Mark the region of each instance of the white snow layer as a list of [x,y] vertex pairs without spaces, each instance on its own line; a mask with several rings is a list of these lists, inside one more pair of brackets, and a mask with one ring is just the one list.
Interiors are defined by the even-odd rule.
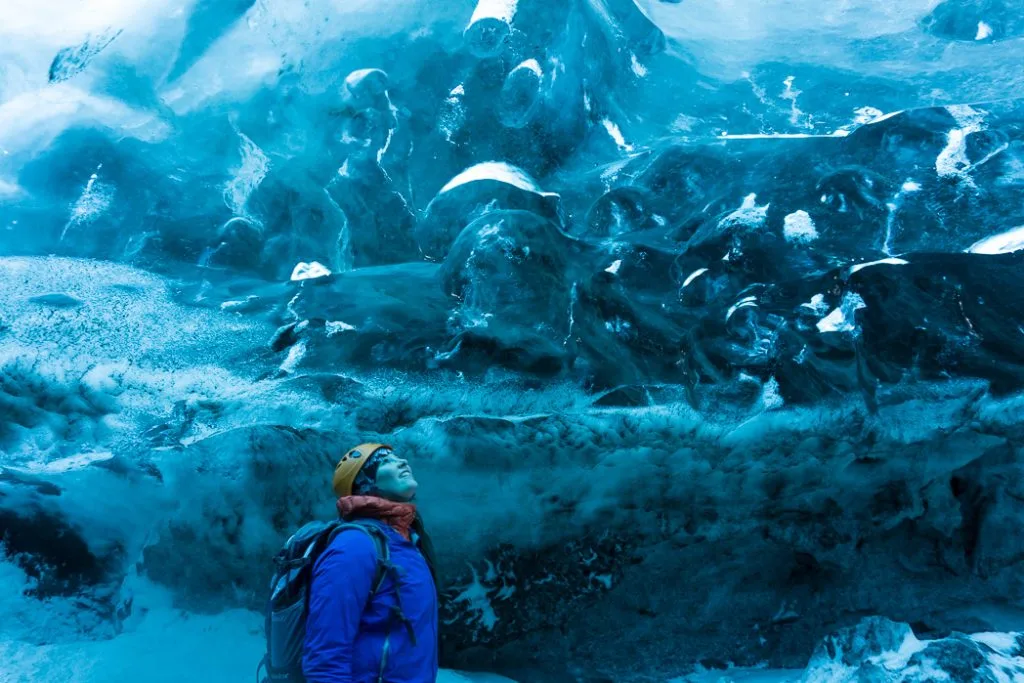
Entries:
[[462,185],[480,181],[492,181],[508,184],[523,190],[545,196],[555,194],[544,192],[530,176],[523,170],[508,163],[491,161],[477,164],[461,172],[451,180],[440,190],[439,195],[450,191]]
[[290,277],[291,281],[297,281],[309,279],[314,279],[330,275],[331,271],[317,261],[314,261],[309,263],[301,262],[296,265]]
[[970,253],[995,255],[1014,252],[1024,249],[1024,226],[1019,226],[1008,231],[982,239],[970,246],[966,251]]
[[812,242],[818,238],[818,233],[812,219],[806,211],[798,210],[799,211],[786,215],[784,219],[784,235],[787,241],[806,244]]

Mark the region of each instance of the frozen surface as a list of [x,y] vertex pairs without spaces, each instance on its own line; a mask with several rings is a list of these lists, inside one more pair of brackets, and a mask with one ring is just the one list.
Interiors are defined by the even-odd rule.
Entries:
[[[145,681],[151,683],[179,683],[186,680],[199,680],[211,683],[248,683],[254,679],[255,665],[263,655],[262,614],[237,608],[216,614],[192,614],[173,608],[169,597],[156,587],[146,586],[144,595],[139,596],[136,609],[142,613],[127,624],[124,632],[109,640],[65,642],[42,644],[28,640],[0,640],[0,656],[5,661],[1,679],[5,683],[124,683],[130,681]],[[495,675],[442,670],[436,683],[515,683],[509,679]],[[24,609],[10,593],[22,582],[5,568],[2,602],[8,620],[20,618],[19,609]],[[57,619],[60,605],[48,605]]]
[[[10,0],[0,5],[0,528],[4,596],[0,661],[18,661],[18,676],[89,681],[188,675],[173,665],[189,660],[229,680],[255,672],[259,608],[272,555],[296,525],[334,514],[328,477],[339,450],[364,439],[389,441],[408,455],[422,483],[421,506],[442,557],[446,664],[534,683],[609,680],[909,680],[937,670],[1017,683],[1016,636],[1024,623],[1024,427],[1024,241],[1023,5],[1019,0],[775,1],[683,0],[289,2],[284,0]],[[839,658],[819,654],[865,641],[856,626],[869,614],[868,634],[913,637]],[[135,651],[171,635],[155,666],[142,670]]]

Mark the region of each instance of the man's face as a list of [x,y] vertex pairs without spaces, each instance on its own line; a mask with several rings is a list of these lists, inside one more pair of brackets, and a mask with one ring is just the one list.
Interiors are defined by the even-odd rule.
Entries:
[[378,468],[375,481],[375,489],[382,497],[401,502],[407,502],[415,496],[418,485],[412,473],[407,461],[391,453],[383,459]]

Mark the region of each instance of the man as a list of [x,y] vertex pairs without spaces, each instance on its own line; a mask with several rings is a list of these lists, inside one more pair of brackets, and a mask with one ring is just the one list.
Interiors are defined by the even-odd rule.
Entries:
[[332,481],[339,513],[344,520],[377,525],[385,532],[391,565],[375,592],[372,585],[378,573],[378,552],[371,535],[353,531],[338,534],[314,565],[303,655],[303,674],[309,683],[435,683],[438,669],[438,600],[432,568],[432,550],[413,501],[418,485],[407,462],[383,444],[363,444],[347,452],[337,464]]

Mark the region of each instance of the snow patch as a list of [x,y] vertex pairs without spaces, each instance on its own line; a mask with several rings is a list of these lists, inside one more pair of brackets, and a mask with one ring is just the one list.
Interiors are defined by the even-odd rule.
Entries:
[[866,304],[858,294],[851,292],[846,292],[840,306],[836,308],[827,316],[817,323],[817,327],[820,333],[833,332],[851,332],[855,330],[854,315],[855,311],[866,308]]
[[536,76],[540,77],[544,76],[542,70],[538,62],[535,58],[530,58],[519,64],[514,70],[519,69],[527,69],[533,72]]
[[439,194],[447,193],[462,185],[482,181],[494,181],[508,184],[523,190],[545,196],[558,196],[557,193],[544,192],[530,176],[523,170],[505,162],[488,161],[477,164],[459,173],[440,190]]
[[978,111],[967,105],[952,105],[945,108],[953,116],[959,128],[952,129],[946,134],[947,145],[939,154],[935,163],[936,172],[940,177],[957,178],[969,186],[974,187],[973,179],[968,175],[972,167],[967,155],[966,140],[970,134],[979,132],[984,129],[984,112]]
[[700,268],[691,273],[684,281],[682,287],[685,288],[690,284],[697,278],[704,274],[704,273],[708,272],[708,268]]
[[735,312],[742,308],[749,307],[758,307],[756,296],[748,296],[741,299],[729,308],[725,317],[726,322],[730,319]]
[[828,311],[828,305],[824,300],[824,295],[819,293],[814,295],[809,302],[802,303],[799,307],[805,308],[817,315],[822,316]]
[[473,576],[473,581],[462,590],[452,601],[459,603],[465,603],[469,609],[477,612],[480,624],[491,632],[497,624],[497,616],[489,600],[486,587],[481,583],[478,575],[474,569]]
[[723,223],[737,223],[755,227],[762,225],[766,217],[769,204],[761,206],[756,206],[756,193],[751,193],[745,197],[740,207],[735,211],[731,213],[724,219]]
[[631,68],[634,74],[638,77],[642,78],[646,76],[648,72],[647,68],[641,63],[639,61],[634,53],[631,53]]
[[326,333],[327,337],[332,337],[346,331],[353,331],[357,329],[356,327],[342,321],[328,321],[325,325]]
[[765,410],[772,410],[780,408],[784,405],[785,401],[781,395],[779,383],[775,377],[771,376],[763,386],[761,393],[761,403]]
[[819,235],[810,216],[806,211],[800,210],[787,215],[784,219],[784,236],[788,241],[808,244],[817,239]]
[[306,340],[303,340],[290,347],[287,355],[280,365],[280,370],[285,373],[293,374],[301,360],[305,357],[307,350]]
[[869,121],[867,125],[871,125],[879,123],[889,119],[903,113],[905,110],[898,110],[881,115]]
[[882,111],[874,107],[868,106],[858,108],[853,112],[855,113],[854,124],[860,125],[870,123],[878,119],[884,115]]
[[103,164],[98,164],[96,171],[89,178],[82,193],[71,208],[71,214],[61,233],[60,239],[62,242],[71,227],[78,227],[92,222],[108,209],[112,201],[114,190],[112,186],[97,182]]
[[474,24],[485,19],[496,19],[504,23],[510,23],[517,12],[518,0],[480,0],[477,4],[470,20],[470,25]]
[[973,244],[964,251],[968,253],[996,255],[1015,252],[1024,249],[1024,226],[1018,226],[1006,232],[991,236],[978,241]]
[[298,263],[294,268],[290,278],[291,281],[298,281],[323,277],[331,275],[331,271],[317,261],[314,261],[309,263],[303,262]]
[[894,257],[887,258],[878,260],[854,265],[849,270],[847,274],[848,276],[866,268],[878,265],[905,265],[910,263],[902,258]]
[[618,125],[609,119],[605,118],[601,122],[607,132],[621,150],[628,152],[633,151],[633,146],[627,143]]
[[1018,645],[1018,633],[983,632],[970,635],[971,639],[977,642],[985,644],[1003,655],[1011,656],[1017,651]]

